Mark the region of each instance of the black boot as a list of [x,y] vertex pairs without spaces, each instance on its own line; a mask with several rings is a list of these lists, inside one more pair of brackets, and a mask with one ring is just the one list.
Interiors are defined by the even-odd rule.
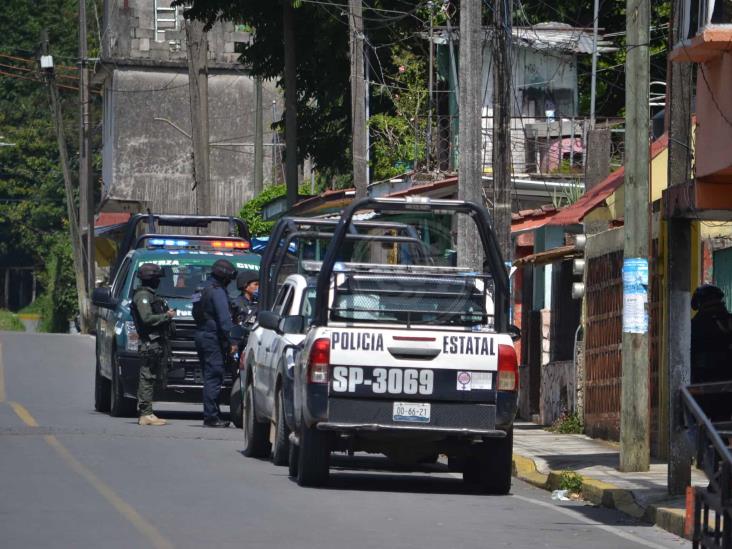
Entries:
[[223,428],[228,427],[230,422],[229,421],[225,421],[221,419],[217,416],[212,416],[214,417],[205,418],[203,423],[204,427]]

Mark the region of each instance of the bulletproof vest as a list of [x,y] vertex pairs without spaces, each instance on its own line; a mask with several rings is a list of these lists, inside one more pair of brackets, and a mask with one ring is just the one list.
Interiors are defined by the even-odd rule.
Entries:
[[148,288],[143,286],[136,289],[130,307],[131,314],[137,333],[143,341],[153,341],[166,338],[174,328],[172,321],[163,325],[154,327],[146,326],[143,322],[134,300],[138,293],[143,291],[151,294],[152,298],[150,303],[153,314],[161,314],[166,312],[168,308],[166,302],[161,298],[156,295]]

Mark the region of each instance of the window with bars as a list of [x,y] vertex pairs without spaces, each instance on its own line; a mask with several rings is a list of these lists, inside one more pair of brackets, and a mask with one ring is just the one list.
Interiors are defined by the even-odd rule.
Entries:
[[155,40],[158,42],[165,42],[165,32],[169,30],[174,31],[179,29],[178,7],[171,6],[172,0],[155,0]]

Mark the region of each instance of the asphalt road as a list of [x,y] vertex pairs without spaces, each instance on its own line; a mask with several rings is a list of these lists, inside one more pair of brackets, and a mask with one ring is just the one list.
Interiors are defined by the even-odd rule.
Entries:
[[0,333],[0,545],[5,548],[56,547],[158,547],[319,548],[500,548],[635,548],[686,547],[690,544],[654,527],[634,522],[620,513],[575,502],[553,502],[547,493],[515,480],[510,497],[491,497],[471,493],[456,476],[435,465],[433,471],[407,472],[391,469],[386,461],[377,457],[337,458],[328,488],[302,489],[287,477],[287,469],[241,455],[241,431],[204,429],[198,406],[158,405],[159,412],[172,423],[162,428],[138,427],[133,419],[116,419],[93,411],[94,339],[86,336]]

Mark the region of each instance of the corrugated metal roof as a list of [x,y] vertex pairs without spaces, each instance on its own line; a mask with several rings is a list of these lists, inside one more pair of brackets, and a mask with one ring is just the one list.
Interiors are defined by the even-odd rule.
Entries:
[[[592,54],[593,48],[593,39],[592,32],[586,29],[576,28],[566,24],[549,22],[535,25],[531,27],[516,27],[512,28],[514,38],[537,50],[560,50],[575,53]],[[598,53],[607,52],[616,50],[609,41],[603,40],[601,34],[598,38]]]
[[[567,24],[554,22],[546,22],[527,27],[512,27],[512,34],[515,44],[525,46],[537,50],[559,51],[574,54],[592,54],[593,48],[593,35],[591,29],[573,27]],[[433,34],[432,41],[437,44],[447,44],[449,35],[452,34],[454,40],[459,41],[459,30],[454,28],[448,31],[446,28],[442,27]],[[603,38],[602,34],[598,34],[598,53],[617,51],[612,42]],[[486,26],[484,30],[487,40],[493,30]],[[428,34],[422,33],[423,38],[429,39]]]

